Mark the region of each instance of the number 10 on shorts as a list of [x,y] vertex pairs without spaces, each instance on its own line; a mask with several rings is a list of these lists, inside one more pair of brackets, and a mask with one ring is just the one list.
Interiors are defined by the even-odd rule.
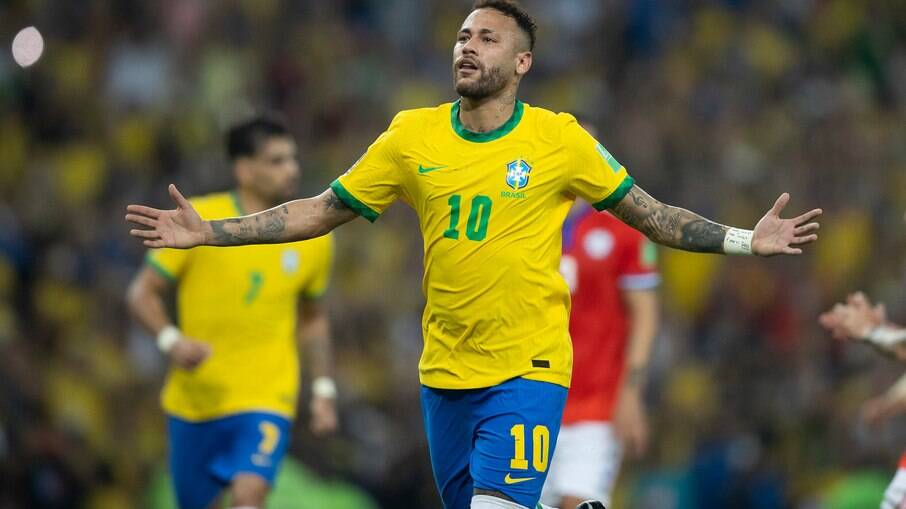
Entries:
[[[550,434],[548,428],[543,425],[536,425],[532,431],[532,465],[535,471],[539,472],[543,472],[547,471],[550,442]],[[510,462],[510,468],[514,470],[528,470],[528,460],[526,459],[525,424],[517,424],[511,427],[510,433],[514,440],[514,456]]]

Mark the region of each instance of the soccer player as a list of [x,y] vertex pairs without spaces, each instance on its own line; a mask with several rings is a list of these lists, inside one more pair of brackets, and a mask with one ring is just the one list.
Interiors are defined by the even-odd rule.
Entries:
[[[885,354],[895,356],[902,362],[906,362],[906,328],[895,325],[887,321],[883,304],[872,305],[864,293],[859,292],[849,295],[846,302],[837,304],[830,310],[820,316],[819,323],[831,332],[836,339],[861,341],[866,342]],[[867,402],[863,408],[863,415],[868,422],[874,424],[892,416],[906,411],[906,374],[884,394]],[[906,451],[900,458],[898,470],[884,495],[880,509],[901,509],[906,507]]]
[[140,226],[129,231],[150,247],[180,248],[286,242],[318,237],[360,215],[373,222],[397,198],[416,209],[424,241],[424,291],[427,301],[423,319],[424,350],[419,364],[423,413],[435,479],[446,509],[536,508],[548,470],[571,377],[572,353],[568,330],[569,291],[558,272],[563,222],[576,196],[612,213],[662,244],[692,251],[717,253],[800,254],[802,247],[816,239],[818,209],[789,220],[778,216],[790,197],[784,193],[753,231],[728,228],[688,211],[658,202],[637,186],[622,165],[567,114],[558,114],[517,101],[518,86],[532,65],[536,25],[517,3],[501,0],[479,0],[461,26],[453,50],[453,78],[459,100],[434,107],[400,112],[352,168],[319,196],[290,202],[251,216],[204,221],[173,185],[168,188],[178,207],[171,211],[130,204],[126,219]]
[[[228,487],[232,506],[261,509],[287,447],[298,396],[299,366],[296,340],[306,343],[314,377],[311,428],[317,435],[336,429],[335,386],[329,376],[331,347],[326,311],[318,299],[327,287],[332,260],[332,238],[328,235],[315,239],[283,245],[251,246],[233,249],[196,248],[192,250],[154,249],[130,286],[127,302],[134,317],[157,337],[157,345],[170,359],[171,367],[161,399],[168,418],[169,464],[180,509],[203,509],[219,507],[221,494]],[[290,198],[299,178],[296,145],[283,124],[261,116],[231,128],[227,137],[227,149],[237,184],[235,191],[194,198],[189,206],[207,220],[259,212]],[[164,297],[176,287],[178,321],[168,314]]]
[[631,455],[639,456],[647,449],[648,425],[642,395],[645,373],[658,324],[658,303],[657,288],[660,278],[656,270],[656,249],[649,240],[608,213],[596,213],[591,206],[581,203],[567,219],[564,227],[561,272],[570,289],[572,305],[569,330],[574,350],[573,374],[556,448],[542,498],[543,502],[561,507],[573,507],[585,499],[595,498],[608,505],[619,470],[624,445]]

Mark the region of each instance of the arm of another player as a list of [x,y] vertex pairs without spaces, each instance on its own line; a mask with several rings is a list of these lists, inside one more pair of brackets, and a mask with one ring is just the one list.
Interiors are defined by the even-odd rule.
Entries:
[[862,409],[862,417],[869,423],[873,425],[879,424],[884,420],[904,412],[906,412],[906,375],[903,375],[889,390],[882,395],[866,402]]
[[742,253],[769,256],[781,254],[797,255],[802,253],[801,247],[817,240],[818,223],[811,221],[821,215],[821,209],[815,209],[792,219],[781,219],[780,213],[789,201],[789,195],[785,193],[780,196],[774,205],[756,225],[754,231],[741,230],[716,223],[687,210],[661,203],[634,184],[629,192],[613,207],[612,212],[624,222],[642,232],[653,241],[669,247],[696,252],[721,253]]
[[659,322],[659,301],[657,289],[645,289],[643,290],[624,290],[622,294],[629,316],[628,350],[626,356],[626,368],[614,415],[614,424],[616,432],[623,440],[629,455],[638,458],[645,454],[649,441],[649,429],[647,415],[643,401],[643,395],[647,369]]
[[291,242],[318,237],[355,218],[357,214],[343,203],[330,188],[317,197],[292,201],[253,215],[205,222],[172,183],[168,191],[178,208],[170,210],[161,210],[139,205],[128,205],[126,220],[141,227],[130,230],[130,234],[143,240],[145,246],[155,248],[189,248],[202,245],[219,246],[229,246]]
[[819,317],[819,323],[829,331],[836,339],[865,341],[883,353],[895,355],[901,362],[906,362],[906,329],[898,326],[887,321],[885,308],[883,304],[873,305],[863,292],[857,292],[848,296],[846,302],[837,304],[830,310]]
[[187,337],[181,334],[167,314],[164,297],[171,289],[172,285],[167,279],[146,265],[132,279],[127,292],[126,301],[131,314],[139,323],[157,337],[158,347],[166,354],[175,365],[188,370],[194,369],[210,356],[212,352],[210,345]]
[[313,383],[310,410],[312,415],[310,425],[312,432],[318,435],[334,432],[338,426],[338,417],[336,407],[336,388],[331,375],[333,363],[333,351],[328,317],[323,303],[318,299],[300,298],[298,336],[299,344],[310,364]]

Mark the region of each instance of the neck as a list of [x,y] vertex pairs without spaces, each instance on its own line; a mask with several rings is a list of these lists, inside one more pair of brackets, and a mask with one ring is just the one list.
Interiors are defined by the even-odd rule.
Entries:
[[244,214],[253,214],[272,208],[276,204],[272,204],[262,199],[250,191],[238,187],[235,192],[240,206]]
[[516,100],[515,90],[506,90],[497,95],[480,99],[462,97],[460,104],[460,121],[465,129],[477,133],[487,132],[498,128],[508,121],[513,114]]

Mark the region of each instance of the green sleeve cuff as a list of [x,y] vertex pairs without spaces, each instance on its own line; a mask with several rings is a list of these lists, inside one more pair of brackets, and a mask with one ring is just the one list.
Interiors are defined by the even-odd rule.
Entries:
[[614,192],[604,199],[598,202],[593,204],[593,206],[596,210],[601,211],[611,208],[624,198],[635,184],[634,179],[630,176],[628,174]]
[[326,293],[327,289],[325,289],[315,292],[308,293],[306,292],[301,293],[301,298],[306,301],[316,301],[322,299]]
[[176,282],[177,278],[165,268],[157,261],[152,258],[150,251],[145,259],[146,264],[150,267],[156,272],[166,279],[171,282]]
[[361,216],[373,223],[379,216],[377,212],[360,201],[345,189],[338,179],[329,186],[345,205]]

